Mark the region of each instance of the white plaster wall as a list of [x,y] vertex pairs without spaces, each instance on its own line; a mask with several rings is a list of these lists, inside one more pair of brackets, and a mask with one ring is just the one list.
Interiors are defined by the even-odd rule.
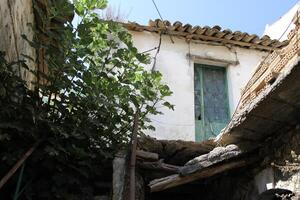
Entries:
[[[165,81],[173,92],[173,94],[168,100],[175,105],[175,111],[164,109],[160,110],[165,114],[158,116],[150,116],[156,129],[154,132],[148,132],[148,134],[159,139],[176,139],[194,141],[195,137],[194,112],[194,62],[201,63],[187,58],[187,53],[203,57],[221,59],[231,61],[239,61],[239,65],[231,65],[227,66],[227,71],[230,111],[232,115],[236,107],[240,97],[241,90],[250,78],[255,69],[266,53],[254,50],[249,50],[235,47],[229,48],[222,46],[192,43],[189,45],[185,40],[173,37],[174,45],[168,36],[163,36],[160,51],[158,55],[155,69],[160,71],[163,75]],[[132,32],[134,42],[140,53],[158,46],[159,35],[154,33],[144,32]],[[150,52],[151,56],[154,56],[156,50]],[[152,64],[145,67],[150,69]]]
[[300,2],[298,2],[294,7],[290,9],[287,13],[278,19],[278,20],[271,24],[267,24],[265,28],[264,35],[268,35],[269,36],[273,39],[280,39],[280,41],[283,41],[287,39],[287,36],[290,31],[296,26],[292,23],[291,22],[296,14],[297,14],[297,10],[298,10],[300,6]]

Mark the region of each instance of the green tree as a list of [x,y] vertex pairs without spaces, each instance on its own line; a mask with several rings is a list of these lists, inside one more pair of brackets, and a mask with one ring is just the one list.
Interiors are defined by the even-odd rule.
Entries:
[[[6,63],[2,52],[0,58],[0,150],[1,162],[0,175],[3,176],[24,153],[28,148],[38,143],[37,148],[27,161],[21,183],[20,195],[25,199],[90,199],[97,194],[96,183],[106,173],[104,164],[112,158],[115,152],[121,148],[126,148],[130,138],[135,113],[139,110],[139,135],[146,129],[153,129],[150,123],[149,115],[161,114],[156,108],[157,103],[173,109],[173,105],[164,99],[172,94],[168,86],[162,83],[162,75],[156,71],[147,71],[142,67],[150,62],[149,56],[138,52],[132,42],[131,35],[117,23],[100,19],[96,13],[96,9],[105,9],[107,2],[103,0],[74,0],[73,5],[66,0],[62,1],[50,1],[49,15],[43,18],[43,25],[51,25],[53,20],[62,19],[69,13],[75,12],[82,21],[75,27],[67,21],[53,32],[47,32],[48,36],[57,43],[41,43],[37,41],[29,41],[38,51],[45,50],[45,59],[48,70],[46,74],[40,71],[31,71],[37,76],[34,85],[34,90],[29,90],[25,82],[15,75],[14,70],[16,65],[26,66],[26,62]],[[17,178],[16,174],[5,187],[7,194],[15,190]],[[41,15],[42,11],[37,10]]]

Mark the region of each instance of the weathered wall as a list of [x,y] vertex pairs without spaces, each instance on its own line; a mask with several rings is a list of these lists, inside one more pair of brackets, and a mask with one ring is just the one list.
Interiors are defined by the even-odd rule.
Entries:
[[[35,50],[20,36],[23,34],[27,36],[29,40],[32,40],[34,33],[32,27],[34,23],[34,18],[33,11],[32,0],[0,0],[0,33],[1,37],[0,44],[0,51],[5,51],[9,62],[13,61],[22,60],[25,58],[22,54],[35,58]],[[21,73],[22,77],[27,80],[31,80],[30,73],[29,75],[28,71],[22,70]],[[34,63],[30,61],[27,61],[27,65],[33,68],[35,67]]]
[[277,188],[286,189],[299,194],[300,190],[300,129],[300,125],[293,130],[287,133],[283,136],[284,140],[280,140],[282,144],[280,148],[274,149],[275,155],[269,155],[272,161],[270,165],[255,176],[255,186],[260,193],[268,189]]
[[295,191],[300,192],[300,126],[298,126],[295,130],[289,133],[288,134],[292,135],[291,140],[287,143],[283,144],[281,148],[277,151],[275,156],[276,156],[274,163],[274,169],[275,173],[274,177],[275,181],[275,187],[277,188],[281,188],[288,189],[292,191]]
[[[239,101],[241,90],[249,79],[255,69],[266,53],[258,51],[239,48],[236,47],[228,48],[224,46],[215,46],[211,45],[190,43],[190,45],[184,40],[173,37],[174,45],[168,36],[163,36],[160,51],[158,55],[155,69],[161,71],[164,77],[164,80],[170,87],[174,94],[169,99],[175,106],[175,111],[164,109],[162,111],[165,115],[151,117],[156,128],[156,132],[148,132],[152,136],[161,139],[168,139],[195,140],[194,113],[194,63],[205,64],[203,60],[195,60],[186,58],[188,53],[205,58],[213,58],[225,60],[231,62],[239,61],[239,64],[227,66],[228,86],[230,110],[232,115]],[[134,42],[140,52],[152,49],[158,45],[160,35],[146,32],[132,32]],[[156,52],[155,50],[150,52],[153,57]],[[152,64],[146,67],[151,68]]]

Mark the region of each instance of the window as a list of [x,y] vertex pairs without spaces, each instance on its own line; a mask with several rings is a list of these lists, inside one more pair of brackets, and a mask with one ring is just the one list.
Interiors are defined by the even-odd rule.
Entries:
[[227,89],[226,68],[214,66],[198,64],[195,64],[194,69],[194,77],[195,111],[195,127],[196,141],[202,141],[209,138],[217,136],[222,129],[226,126],[229,120],[229,113],[228,94]]

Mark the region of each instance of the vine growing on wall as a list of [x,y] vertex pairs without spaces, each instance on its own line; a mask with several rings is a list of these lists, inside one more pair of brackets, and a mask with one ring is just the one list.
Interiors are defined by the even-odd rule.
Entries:
[[[120,148],[125,148],[130,139],[135,111],[139,110],[140,114],[139,134],[146,129],[152,129],[148,115],[162,114],[155,108],[158,103],[173,110],[173,105],[164,99],[172,94],[167,85],[162,83],[162,75],[156,71],[146,71],[142,66],[150,63],[149,55],[139,53],[132,43],[131,35],[117,23],[100,19],[97,14],[97,9],[104,9],[108,3],[104,0],[74,0],[72,5],[67,1],[52,1],[34,0],[35,15],[37,23],[36,38],[33,42],[23,36],[36,50],[38,55],[35,61],[38,65],[37,69],[30,72],[36,76],[32,83],[35,89],[29,89],[27,83],[14,73],[16,64],[29,69],[26,64],[26,60],[8,64],[5,60],[5,54],[1,52],[0,57],[0,154],[1,162],[0,174],[2,178],[8,171],[24,154],[28,148],[38,144],[32,154],[24,163],[24,170],[16,172],[1,190],[0,197],[6,199],[11,196],[17,199],[90,199],[102,192],[99,188],[99,184],[108,176],[105,164]],[[71,23],[74,12],[80,21],[76,27]]]

